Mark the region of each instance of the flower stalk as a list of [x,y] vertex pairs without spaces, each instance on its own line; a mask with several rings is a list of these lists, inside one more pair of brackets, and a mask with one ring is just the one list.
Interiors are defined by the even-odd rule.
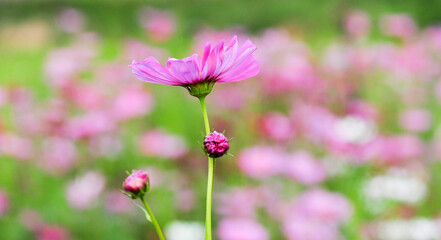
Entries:
[[[214,176],[215,164],[215,160],[214,158],[208,157],[208,173],[207,188],[206,207],[206,211],[205,234],[205,240],[212,240],[212,224],[211,222],[212,218],[211,214],[212,212],[212,200],[213,194]],[[206,108],[205,101],[205,96],[199,98],[200,101],[203,114],[204,123],[205,127],[206,135],[210,134],[210,127]]]
[[150,217],[152,223],[157,233],[160,240],[165,240],[164,234],[163,233],[158,222],[157,221],[153,213],[144,196],[143,196],[139,198],[142,202]]

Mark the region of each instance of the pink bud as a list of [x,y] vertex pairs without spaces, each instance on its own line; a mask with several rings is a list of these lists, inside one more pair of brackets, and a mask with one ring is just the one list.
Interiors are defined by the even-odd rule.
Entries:
[[203,142],[205,150],[209,156],[213,158],[217,158],[223,156],[229,149],[229,143],[227,138],[221,133],[215,131],[205,137]]
[[127,177],[123,184],[123,188],[126,193],[128,193],[131,198],[138,198],[143,197],[145,193],[149,190],[150,183],[149,182],[149,178],[147,174],[141,170],[133,170],[131,175]]

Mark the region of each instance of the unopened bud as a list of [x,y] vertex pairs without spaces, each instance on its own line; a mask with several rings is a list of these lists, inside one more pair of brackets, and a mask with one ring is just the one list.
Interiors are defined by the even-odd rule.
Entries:
[[229,144],[228,139],[221,133],[217,133],[219,132],[215,131],[205,137],[203,142],[205,150],[209,157],[216,158],[223,156],[229,149]]
[[123,189],[129,197],[133,198],[134,199],[143,197],[150,187],[149,178],[147,174],[141,170],[133,170],[131,174],[127,177],[123,184]]

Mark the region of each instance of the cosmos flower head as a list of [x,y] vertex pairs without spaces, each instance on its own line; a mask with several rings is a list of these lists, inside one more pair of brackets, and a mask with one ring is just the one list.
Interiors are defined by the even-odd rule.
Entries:
[[215,131],[205,137],[203,142],[204,148],[209,157],[216,158],[218,158],[226,154],[229,149],[229,142],[227,138],[221,133],[219,133]]
[[141,170],[133,170],[131,174],[126,179],[123,184],[123,189],[127,195],[133,199],[143,197],[150,187],[149,179],[148,174]]
[[215,83],[220,83],[240,81],[257,75],[259,71],[259,64],[255,59],[253,53],[257,48],[249,39],[240,47],[235,35],[227,46],[223,40],[214,47],[208,42],[205,46],[202,59],[196,54],[182,59],[169,58],[169,59],[164,67],[153,57],[149,57],[138,63],[135,59],[130,66],[134,75],[139,79],[146,82],[175,86],[182,86],[188,89],[190,94],[199,98],[204,97],[210,93]]

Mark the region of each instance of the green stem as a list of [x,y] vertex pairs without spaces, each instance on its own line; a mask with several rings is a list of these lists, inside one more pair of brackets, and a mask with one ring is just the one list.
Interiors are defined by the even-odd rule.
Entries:
[[159,225],[150,207],[146,201],[144,197],[142,197],[140,198],[144,205],[147,211],[150,216],[152,223],[153,224],[156,231],[158,235],[160,240],[165,240],[165,238]]
[[[213,185],[214,181],[215,159],[208,157],[208,163],[209,161],[208,170],[207,195],[206,200],[206,213],[205,234],[205,240],[212,240],[212,226],[211,219],[212,207]],[[206,133],[206,135],[210,134],[210,129],[208,117],[205,104],[205,97],[201,98],[199,98],[201,105],[203,114],[204,122]]]

